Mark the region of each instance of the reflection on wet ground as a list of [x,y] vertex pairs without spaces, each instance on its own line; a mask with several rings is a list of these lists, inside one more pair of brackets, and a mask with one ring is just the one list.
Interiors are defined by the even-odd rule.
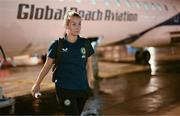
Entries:
[[[130,115],[135,114],[137,115],[144,114],[142,115],[155,114],[158,112],[168,108],[177,103],[180,102],[180,95],[179,91],[180,87],[179,83],[180,81],[179,72],[175,71],[180,64],[180,60],[173,63],[174,61],[165,62],[161,61],[157,66],[158,66],[157,70],[158,74],[154,75],[150,75],[150,71],[143,72],[139,72],[128,74],[120,75],[113,78],[103,79],[100,81],[101,93],[100,95],[101,99],[101,113],[104,115],[108,114],[111,115],[115,114],[122,115]],[[15,114],[61,114],[61,109],[57,105],[54,91],[48,91],[44,92],[42,98],[38,100],[33,99],[31,96],[19,97],[15,100],[17,101],[16,106]],[[170,72],[166,72],[166,66]],[[160,70],[163,68],[163,71]]]
[[152,114],[163,114],[163,112],[169,108],[170,108],[180,102],[180,95],[178,91],[180,88],[179,82],[180,80],[179,74],[180,72],[179,67],[180,69],[179,51],[180,47],[164,47],[166,48],[161,48],[153,49],[152,53],[151,54],[152,56],[150,64],[151,69],[150,72],[142,72],[130,74],[123,75],[119,75],[118,78],[104,79],[101,83],[101,90],[109,94],[104,94],[102,98],[102,114],[118,114],[122,115],[127,114],[137,114],[135,115],[141,114],[145,115]]
[[155,113],[162,110],[165,108],[170,107],[175,104],[175,103],[180,102],[180,95],[179,91],[180,87],[179,83],[180,81],[179,73],[178,69],[180,68],[180,61],[176,60],[177,61],[166,61],[164,62],[162,61],[157,64],[157,68],[156,72],[158,72],[154,75],[152,75],[148,72],[143,72],[131,74],[123,75],[121,75],[117,78],[110,79],[106,80],[102,80],[101,85],[101,89],[105,91],[103,92],[110,93],[108,94],[102,95],[102,100],[103,104],[102,109],[102,114],[119,114],[124,115],[135,114],[137,115],[142,114],[146,115],[151,114],[157,114]]
[[[155,59],[155,62],[150,65],[151,69],[149,70],[123,74],[117,75],[111,78],[104,78],[100,80],[101,114],[105,115],[109,114],[110,115],[118,114],[116,115],[141,115],[162,114],[166,110],[179,103],[180,103],[180,92],[179,94],[180,87],[180,83],[179,85],[180,79],[180,60],[176,59],[165,59]],[[47,114],[56,115],[61,114],[61,108],[58,107],[54,90],[43,92],[41,99],[36,100],[29,95],[17,97],[16,96],[15,114],[38,114],[36,115],[44,114],[49,115]],[[30,83],[34,82],[35,78],[32,79],[32,76],[36,77],[39,71],[41,66],[35,66],[37,67],[23,68],[17,68],[16,70],[12,70],[18,77],[18,78],[29,82]],[[44,87],[51,86],[45,82],[52,78],[47,78],[42,86]],[[17,72],[24,72],[26,71],[25,75],[29,75],[26,77],[22,76]],[[119,66],[125,64],[128,62],[119,62]],[[24,85],[19,85],[18,89],[22,89]],[[7,75],[7,71],[3,74]],[[2,78],[0,82],[4,82]],[[20,82],[23,84],[23,81],[17,81]],[[127,70],[125,67],[123,70]],[[130,64],[130,62],[127,63]]]
[[23,96],[21,97],[17,97],[16,99],[16,103],[15,114],[21,115],[24,114],[24,115],[26,114],[30,114],[35,115],[33,114],[40,115],[45,115],[49,114],[54,115],[62,115],[61,110],[60,106],[59,108],[58,106],[58,102],[57,104],[55,92],[56,91],[52,90],[50,91],[46,91],[42,93],[42,97],[40,99],[36,99],[34,98],[30,95]]
[[154,67],[156,67],[155,75],[156,74],[163,73],[167,74],[165,73],[180,73],[180,72],[179,68],[180,70],[179,60],[175,59],[177,60],[166,61],[168,60],[160,61],[157,62],[159,63],[156,63]]

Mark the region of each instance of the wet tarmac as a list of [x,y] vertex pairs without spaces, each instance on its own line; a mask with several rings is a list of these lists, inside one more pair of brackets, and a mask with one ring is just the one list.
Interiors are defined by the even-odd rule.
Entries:
[[[161,62],[158,69],[158,74],[156,75],[152,75],[148,72],[133,73],[131,74],[121,75],[116,78],[114,78],[106,80],[102,80],[101,85],[101,89],[105,91],[110,94],[108,94],[102,95],[102,114],[106,114],[113,115],[111,114],[126,115],[142,115],[159,114],[160,111],[162,115],[164,111],[168,109],[180,102],[180,92],[179,94],[180,86],[179,84],[180,80],[180,74],[179,76],[180,71],[176,70],[180,68],[180,61],[176,61],[174,64],[174,61],[170,62],[165,61],[167,62]],[[161,73],[161,71],[162,66],[163,67],[163,71]],[[164,69],[166,68],[166,65],[168,69]],[[171,68],[168,66],[172,66]],[[167,72],[165,71],[168,70]]]
[[[180,102],[180,92],[179,94],[180,86],[180,65],[179,48],[172,49],[173,51],[168,48],[158,48],[153,51],[154,55],[152,59],[154,61],[150,61],[150,70],[122,75],[119,75],[113,78],[105,79],[101,81],[101,90],[108,94],[102,95],[102,114],[107,115],[107,114],[112,115],[116,114],[119,115],[161,115],[166,114],[166,112],[178,106]],[[175,113],[171,113],[171,115],[180,115],[180,111],[178,112],[176,111]]]
[[[113,70],[121,70],[119,71],[114,71],[118,74],[109,77],[105,74],[100,74],[107,76],[106,78],[101,77],[100,82],[100,98],[101,114],[104,115],[162,115],[173,108],[180,104],[180,92],[179,94],[180,86],[180,60],[176,53],[177,52],[172,52],[164,54],[159,54],[163,51],[159,48],[156,52],[156,56],[151,64],[147,66],[139,65],[147,68],[144,70],[139,70],[123,73],[119,73],[125,71],[132,66],[132,67],[136,65],[132,62],[128,62],[109,63],[109,68],[112,72],[112,66],[117,68]],[[31,87],[41,67],[42,66],[34,66],[26,68],[20,67],[10,69],[11,75],[5,71],[3,76],[1,76],[0,81],[1,85],[6,88],[4,91],[6,95],[16,98],[15,111],[15,115],[24,114],[46,114],[55,115],[62,114],[61,109],[58,105],[56,101],[56,97],[53,88],[54,87],[52,83],[49,83],[50,79],[50,76],[46,77],[47,78],[42,85],[43,92],[42,93],[42,97],[39,99],[35,99],[31,96],[29,92],[24,92],[24,94],[17,94],[17,90],[21,89],[21,93],[23,93],[23,86],[28,83],[29,88]],[[8,80],[15,80],[14,83],[18,83],[17,88],[12,91],[12,87],[10,90],[10,83],[3,83],[7,78],[11,78]],[[101,72],[108,70],[107,67],[102,70],[101,68]],[[20,73],[25,73],[26,77],[19,74]],[[7,114],[4,109],[3,112],[0,114]],[[19,80],[17,78],[13,78],[14,76],[18,76]],[[100,65],[107,65],[107,63]],[[135,67],[140,67],[138,65]]]

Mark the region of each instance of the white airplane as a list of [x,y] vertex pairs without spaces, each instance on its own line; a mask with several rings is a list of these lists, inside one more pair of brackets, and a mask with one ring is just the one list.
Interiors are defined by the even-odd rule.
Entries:
[[[101,41],[100,46],[118,44],[129,44],[134,47],[143,48],[153,46],[172,45],[180,43],[180,0],[0,0],[0,51],[3,56],[12,57],[17,55],[37,53],[41,53],[46,52],[50,41],[62,36],[64,32],[63,23],[63,17],[66,11],[70,10],[74,10],[78,12],[82,17],[83,21],[82,26],[81,36],[90,38],[93,37],[102,38]],[[141,50],[136,53],[136,61],[144,60],[148,62],[150,55],[148,51]]]

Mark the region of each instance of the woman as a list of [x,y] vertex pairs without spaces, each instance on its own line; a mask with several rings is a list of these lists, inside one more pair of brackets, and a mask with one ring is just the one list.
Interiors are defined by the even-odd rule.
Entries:
[[[88,49],[85,49],[85,42],[89,41],[85,39],[82,39],[79,35],[81,28],[81,18],[79,14],[73,11],[68,11],[70,12],[67,12],[64,18],[65,30],[65,34],[64,38],[63,47],[61,51],[62,52],[61,61],[59,65],[58,63],[58,68],[56,74],[57,78],[56,76],[55,84],[58,100],[62,106],[65,115],[69,115],[71,114],[76,115],[80,115],[83,109],[85,103],[88,97],[88,95],[89,87],[93,88],[94,81],[92,65],[92,56],[91,56],[94,52],[93,48],[92,47],[90,43]],[[48,50],[47,59],[35,83],[32,88],[32,93],[33,97],[36,93],[40,91],[40,83],[41,83],[43,79],[51,68],[55,60],[56,50],[58,43],[59,42],[55,41],[53,42],[52,42]],[[86,55],[87,51],[89,53],[87,57]]]

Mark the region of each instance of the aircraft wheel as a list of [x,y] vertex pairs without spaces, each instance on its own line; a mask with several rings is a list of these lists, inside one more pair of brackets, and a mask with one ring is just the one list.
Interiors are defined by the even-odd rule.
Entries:
[[150,55],[149,51],[145,50],[146,51],[140,50],[138,51],[136,51],[135,55],[135,59],[136,63],[141,64],[148,64],[148,63],[150,59]]
[[148,64],[148,63],[150,59],[150,55],[149,51],[145,50],[145,52],[144,50],[142,54],[143,64]]
[[135,59],[136,63],[140,63],[141,61],[141,52],[140,51],[136,51],[135,55]]

